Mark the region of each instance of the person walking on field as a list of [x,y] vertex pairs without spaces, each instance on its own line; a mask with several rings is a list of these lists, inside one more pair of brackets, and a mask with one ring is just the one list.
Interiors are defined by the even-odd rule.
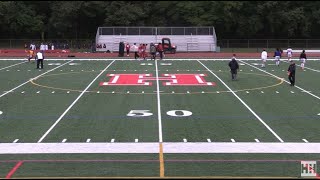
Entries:
[[129,42],[128,44],[127,42],[125,47],[126,51],[128,57],[129,56],[130,46]]
[[41,69],[43,69],[43,62],[44,58],[43,51],[39,51],[36,55],[37,65],[37,69],[39,69],[39,65],[41,65]]
[[293,52],[292,48],[289,46],[287,50],[288,63],[289,61],[290,63],[291,57],[292,59]]
[[294,86],[295,84],[295,78],[296,66],[293,60],[290,60],[290,64],[288,68],[287,75],[288,73],[288,78],[290,82],[290,86]]
[[239,65],[237,61],[236,62],[235,54],[234,54],[231,61],[230,61],[228,65],[229,65],[232,78],[232,80],[236,80],[237,78],[237,72],[239,69]]
[[279,66],[280,63],[281,53],[279,49],[280,48],[277,48],[274,54],[275,60],[276,61],[276,65]]
[[159,43],[157,47],[157,51],[158,51],[160,56],[160,60],[164,59],[163,58],[163,51],[164,51],[162,43]]
[[156,58],[156,51],[157,53],[156,47],[152,42],[150,45],[150,48],[151,60],[155,60]]
[[305,51],[304,49],[300,55],[301,67],[302,71],[304,69],[304,65],[307,59],[307,57]]
[[260,67],[265,68],[265,66],[267,59],[268,56],[266,51],[264,48],[261,54],[262,66]]

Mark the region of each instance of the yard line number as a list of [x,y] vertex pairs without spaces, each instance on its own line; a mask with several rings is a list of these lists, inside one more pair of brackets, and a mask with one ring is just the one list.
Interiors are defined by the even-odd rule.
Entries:
[[[127,115],[127,116],[136,117],[142,117],[151,116],[154,114],[148,111],[151,111],[149,110],[131,110]],[[192,114],[192,112],[185,110],[171,110],[167,112],[167,115],[177,117],[184,117],[191,116]]]

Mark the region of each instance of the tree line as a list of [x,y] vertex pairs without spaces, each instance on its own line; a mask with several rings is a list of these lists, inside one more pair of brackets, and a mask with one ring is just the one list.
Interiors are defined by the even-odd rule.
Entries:
[[230,39],[281,38],[285,39],[290,38],[320,38],[320,1],[0,1],[0,39],[29,39],[34,38],[39,39],[43,38],[48,39],[94,39],[98,26],[157,26],[179,27],[200,26],[214,26],[218,39]]

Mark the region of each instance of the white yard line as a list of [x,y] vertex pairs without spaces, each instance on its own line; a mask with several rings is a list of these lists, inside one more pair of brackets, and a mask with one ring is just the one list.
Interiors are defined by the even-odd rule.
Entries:
[[158,65],[158,61],[157,59],[155,63],[156,71],[156,77],[157,81],[156,79],[157,89],[157,100],[158,108],[157,106],[158,112],[158,116],[159,132],[159,142],[161,143],[163,142],[162,131],[162,124],[161,109],[160,96],[159,83],[158,68],[157,63]]
[[4,96],[12,91],[13,91],[28,83],[31,79],[36,79],[52,71],[65,65],[75,60],[70,60],[72,61],[69,61],[57,67],[47,71],[47,72],[41,74],[33,78],[32,78],[29,80],[10,90],[0,95],[0,98]]
[[38,143],[42,142],[42,141],[50,132],[61,120],[66,114],[75,104],[83,95],[96,80],[97,79],[104,73],[106,69],[107,69],[112,65],[114,61],[112,61],[107,67],[96,76],[96,78],[94,78],[91,82],[82,92],[73,102],[62,114],[56,121],[47,131],[38,141]]
[[198,60],[199,63],[204,67],[220,81],[238,100],[253,114],[267,129],[281,142],[285,142],[272,130],[272,128],[267,125],[251,108],[234,92],[227,84],[214,73],[211,70]]
[[[166,153],[246,153],[244,154],[253,153],[311,153],[320,154],[320,143],[313,143],[297,142],[293,143],[267,142],[211,142],[212,143],[204,142],[163,142],[163,152]],[[0,154],[48,154],[55,153],[53,154],[68,153],[105,153],[103,154],[112,153],[159,153],[159,142],[135,143],[126,142],[122,143],[106,142],[84,143],[77,143],[71,142],[73,143],[0,143]]]
[[20,64],[26,63],[27,61],[23,62],[22,62],[8,66],[0,69],[1,70],[9,68]]
[[[261,69],[254,66],[248,63],[244,62],[240,60],[240,62],[241,62],[257,69],[260,71],[270,75],[279,79],[283,79],[284,78],[281,78],[273,74]],[[300,87],[295,85],[294,87],[295,87],[303,91],[304,91],[308,94],[320,100],[320,97],[317,96],[304,89]],[[288,81],[284,79],[284,82],[285,82],[289,84],[291,83],[289,82]]]
[[[199,60],[210,61],[229,61],[232,59],[230,58],[191,58],[185,57],[187,58],[179,58],[181,59],[176,58],[166,59],[166,61],[195,61]],[[122,59],[116,58],[109,57],[111,58],[96,58],[98,59],[88,58],[84,59],[78,58],[72,58],[72,60],[89,61],[112,61],[114,60],[119,61],[117,60],[124,61],[132,61],[132,58],[126,58]],[[237,58],[237,60],[254,61],[261,61],[261,59],[254,58],[248,57],[249,58],[243,57],[245,58]],[[66,61],[71,60],[70,58],[56,59],[58,58],[53,58],[49,59],[46,59],[46,61]],[[16,60],[25,61],[27,60],[19,58],[21,59],[11,58],[12,59],[6,58],[8,59],[0,59],[0,61]],[[308,61],[316,61],[320,60],[320,59],[308,59]],[[298,61],[299,61],[299,59],[293,59],[291,60]],[[275,59],[267,59],[271,61]]]

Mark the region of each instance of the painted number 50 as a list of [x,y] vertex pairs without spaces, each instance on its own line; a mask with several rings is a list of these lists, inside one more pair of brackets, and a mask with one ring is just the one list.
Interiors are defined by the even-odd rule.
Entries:
[[[150,116],[154,114],[148,111],[151,111],[149,110],[131,110],[127,115],[128,116],[137,117],[141,117]],[[167,115],[177,117],[182,117],[191,116],[192,114],[192,112],[185,110],[172,110],[167,112]],[[178,113],[179,112],[181,113]]]

